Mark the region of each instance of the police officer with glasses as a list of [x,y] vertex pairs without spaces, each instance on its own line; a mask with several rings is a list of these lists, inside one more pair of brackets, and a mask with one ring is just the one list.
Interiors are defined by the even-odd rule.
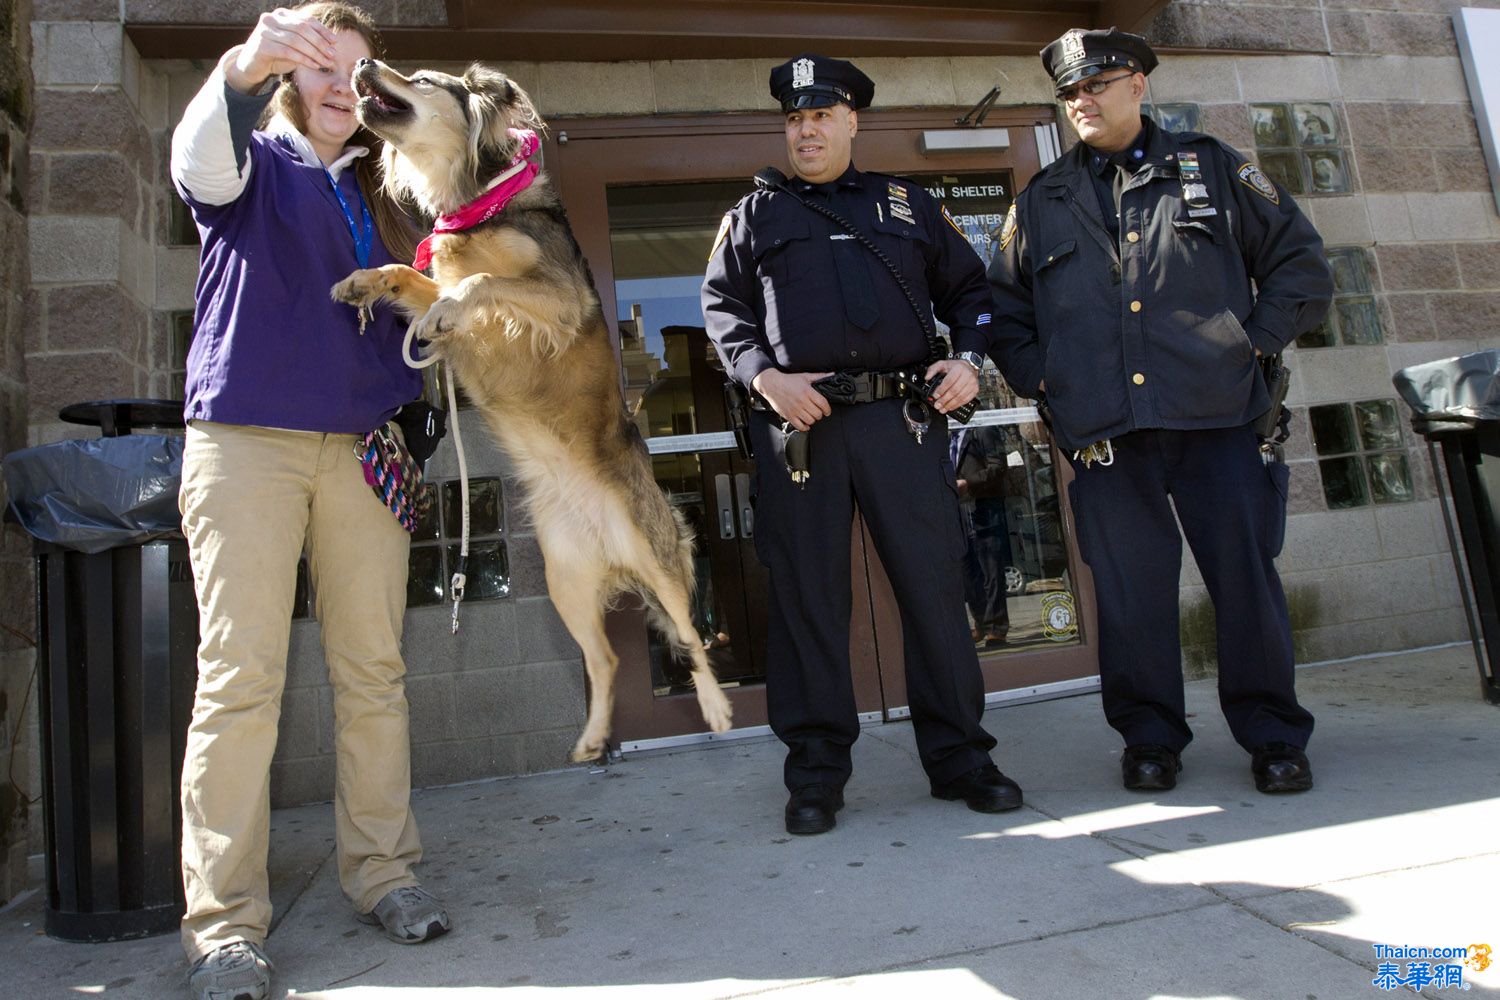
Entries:
[[1257,435],[1256,423],[1272,406],[1258,358],[1274,355],[1322,320],[1332,296],[1332,280],[1320,237],[1292,199],[1239,152],[1209,135],[1165,132],[1140,114],[1147,77],[1159,60],[1143,38],[1113,29],[1068,31],[1040,54],[1080,142],[1035,177],[1010,210],[988,275],[996,301],[996,363],[1016,393],[1043,402],[1056,443],[1070,458],[1075,477],[1069,489],[1081,556],[1092,571],[1098,604],[1100,669],[1105,718],[1123,736],[1122,777],[1126,789],[1164,791],[1174,787],[1192,733],[1185,716],[1179,628],[1181,538],[1186,537],[1216,609],[1219,701],[1233,737],[1251,755],[1252,780],[1262,793],[1299,792],[1313,787],[1306,748],[1314,720],[1295,698],[1293,649],[1286,602],[1275,564],[1284,536],[1288,469]]
[[[982,728],[983,684],[964,609],[962,563],[966,543],[948,451],[947,414],[974,399],[992,310],[981,261],[935,200],[915,182],[855,169],[851,159],[861,111],[873,100],[874,84],[849,62],[804,54],[771,70],[770,90],[784,112],[787,155],[794,177],[762,171],[757,189],[726,214],[701,289],[706,329],[732,379],[754,393],[748,428],[757,460],[756,552],[770,572],[770,618],[767,648],[767,702],[770,725],[788,749],[783,775],[790,794],[784,817],[788,833],[819,834],[833,828],[851,770],[851,747],[859,733],[849,660],[851,525],[857,505],[893,586],[901,614],[906,679],[918,751],[933,794],[985,813],[1019,808],[1022,790],[991,763],[992,737]],[[950,329],[956,357],[936,353],[933,311]],[[919,392],[913,382],[938,383]]]

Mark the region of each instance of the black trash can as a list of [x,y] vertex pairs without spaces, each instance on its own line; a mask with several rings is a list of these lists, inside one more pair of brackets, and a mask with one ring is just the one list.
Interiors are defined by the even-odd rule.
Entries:
[[126,400],[76,405],[63,411],[64,419],[101,426],[106,438],[67,442],[7,454],[3,460],[13,516],[33,535],[37,573],[39,703],[47,869],[46,934],[66,940],[96,942],[148,936],[176,930],[184,908],[180,866],[181,813],[178,788],[196,679],[197,608],[186,543],[179,532],[176,498],[181,468],[181,438],[129,434],[136,426],[182,426],[180,402]]
[[[1500,350],[1488,350],[1404,368],[1392,378],[1398,392],[1413,410],[1412,428],[1426,439],[1465,608],[1466,620],[1474,646],[1483,696],[1491,703],[1500,704]],[[1458,526],[1459,546],[1448,510],[1445,480]]]

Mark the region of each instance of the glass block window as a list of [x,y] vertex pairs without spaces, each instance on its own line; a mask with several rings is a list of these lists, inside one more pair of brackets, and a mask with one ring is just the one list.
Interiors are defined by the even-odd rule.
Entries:
[[1320,326],[1296,339],[1299,348],[1381,344],[1384,340],[1382,326],[1374,297],[1368,251],[1362,247],[1336,247],[1327,250],[1326,255],[1334,276],[1334,297],[1327,314]]
[[173,311],[167,315],[167,334],[166,359],[169,382],[174,399],[185,399],[186,361],[192,338],[193,324],[193,311]]
[[179,194],[173,189],[168,194],[168,226],[167,243],[172,246],[200,246],[200,236],[190,210]]
[[1160,104],[1145,104],[1141,107],[1143,113],[1165,131],[1175,133],[1200,131],[1200,112],[1199,105],[1192,103],[1164,103]]
[[[448,602],[448,584],[458,566],[463,512],[460,480],[435,483],[437,497],[426,517],[419,522],[412,538],[408,583],[408,607],[444,605]],[[470,550],[465,572],[466,578],[465,601],[506,598],[510,591],[508,556],[505,538],[503,495],[499,478],[478,478],[470,481]]]
[[1339,129],[1337,113],[1330,103],[1258,103],[1249,105],[1249,116],[1260,167],[1265,174],[1293,194],[1338,194],[1350,191],[1349,156]]
[[1309,416],[1313,441],[1318,458],[1325,499],[1330,509],[1344,509],[1368,505],[1413,501],[1415,493],[1398,410],[1394,400],[1384,399],[1310,407]]

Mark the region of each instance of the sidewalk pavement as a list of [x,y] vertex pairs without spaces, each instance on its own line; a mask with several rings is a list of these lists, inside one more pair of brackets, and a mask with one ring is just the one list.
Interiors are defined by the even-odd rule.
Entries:
[[[979,998],[1350,998],[1395,995],[1372,984],[1380,964],[1373,946],[1493,946],[1496,962],[1482,973],[1464,969],[1466,997],[1500,997],[1500,709],[1480,700],[1471,648],[1462,645],[1306,668],[1298,690],[1319,721],[1311,749],[1317,788],[1303,795],[1272,797],[1254,792],[1246,755],[1227,737],[1211,681],[1190,683],[1188,701],[1198,731],[1177,790],[1163,795],[1127,793],[1119,785],[1117,744],[1094,695],[992,710],[985,723],[1000,740],[995,759],[1025,787],[1025,808],[993,817],[930,798],[907,723],[868,727],[855,747],[855,773],[835,832],[805,839],[784,834],[779,744],[766,739],[633,757],[602,770],[578,769],[422,791],[414,797],[427,854],[421,877],[450,906],[456,930],[431,944],[402,948],[356,922],[336,883],[329,805],[280,810],[273,817],[272,865],[278,923],[268,943],[277,970],[273,995],[352,1000],[487,1000],[491,998],[711,998],[762,995],[774,1000],[844,997]],[[185,996],[186,966],[174,936],[96,946],[46,939],[39,895],[0,913],[0,992],[28,1000],[88,996],[161,1000]],[[1459,991],[1428,985],[1421,996],[1454,997]]]

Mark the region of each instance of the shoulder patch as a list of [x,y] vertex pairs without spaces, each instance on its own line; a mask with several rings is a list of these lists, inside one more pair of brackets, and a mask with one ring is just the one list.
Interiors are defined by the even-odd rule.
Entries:
[[942,216],[958,235],[967,241],[968,237],[955,221],[945,205],[940,207]]
[[723,216],[716,236],[708,256],[708,260],[712,261],[725,240],[728,234],[732,224],[732,213],[726,212]]
[[1279,193],[1274,185],[1256,165],[1247,162],[1241,165],[1235,173],[1241,182],[1274,204],[1279,204]]
[[1010,207],[1004,220],[999,239],[999,251],[1004,252],[1015,237],[1017,226],[1017,212],[1014,202]]

